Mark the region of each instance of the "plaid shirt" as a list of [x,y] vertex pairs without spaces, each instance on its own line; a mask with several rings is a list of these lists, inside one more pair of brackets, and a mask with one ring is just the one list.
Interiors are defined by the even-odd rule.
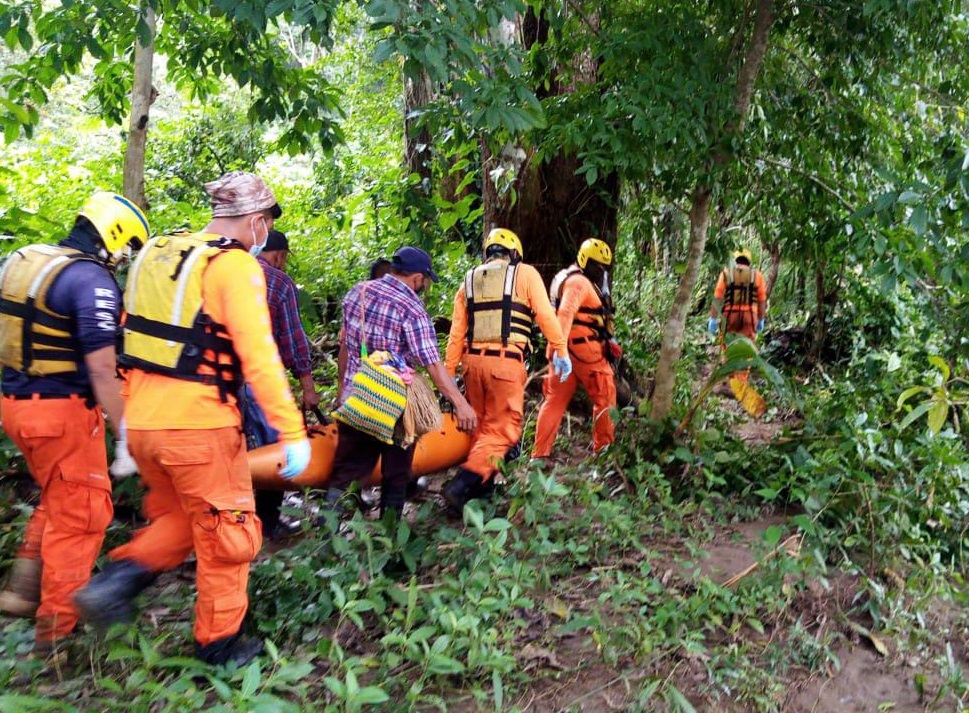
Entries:
[[430,365],[441,361],[433,325],[423,302],[409,287],[392,275],[385,275],[382,279],[359,283],[350,289],[343,302],[343,329],[348,358],[343,387],[344,398],[349,395],[351,381],[361,364],[361,298],[365,304],[366,345],[368,353],[384,350],[402,357],[413,367]]
[[267,288],[267,298],[271,321],[272,332],[284,366],[297,378],[312,372],[310,344],[306,334],[302,327],[298,307],[296,285],[288,275],[260,259],[259,262],[264,272]]

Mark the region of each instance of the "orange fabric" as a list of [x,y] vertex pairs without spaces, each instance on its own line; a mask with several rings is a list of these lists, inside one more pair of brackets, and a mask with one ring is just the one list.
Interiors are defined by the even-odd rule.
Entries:
[[[725,306],[722,308],[726,333],[744,336],[752,341],[756,340],[756,327],[758,320],[764,317],[767,298],[766,282],[761,272],[756,269],[753,279],[753,286],[755,301],[754,305],[746,304]],[[723,270],[715,287],[714,299],[722,301],[726,295],[727,277],[727,271]],[[746,371],[736,372],[732,376],[743,382],[748,381],[750,372]],[[721,352],[725,351],[727,343],[721,342]]]
[[571,340],[583,337],[593,336],[597,334],[596,330],[586,325],[572,325],[578,313],[579,308],[598,309],[602,307],[602,302],[591,281],[584,274],[579,273],[569,276],[563,283],[557,317],[563,333]]
[[551,454],[562,419],[579,383],[585,388],[593,405],[593,424],[592,439],[593,451],[597,452],[613,442],[616,431],[608,410],[616,407],[616,393],[613,369],[605,357],[605,344],[597,339],[574,344],[575,340],[597,336],[596,330],[586,325],[573,324],[579,308],[596,309],[603,305],[590,280],[582,274],[569,277],[564,283],[558,312],[559,323],[569,336],[569,349],[574,371],[564,383],[551,373],[545,377],[543,385],[544,400],[539,411],[532,457],[547,457]]
[[39,552],[43,563],[40,607],[37,612],[36,640],[46,642],[66,637],[74,628],[78,620],[71,596],[89,581],[92,569],[113,514],[105,441],[105,424],[100,409],[88,408],[82,398],[35,400],[15,400],[4,396],[0,401],[0,416],[4,429],[24,456],[32,476],[41,488],[41,503],[28,525],[22,553],[26,556]]
[[[540,328],[551,348],[564,356],[566,349],[565,338],[549,300],[548,295],[540,274],[532,265],[519,264],[515,277],[514,296],[521,301],[528,304],[534,315],[535,322]],[[445,366],[450,376],[455,376],[467,348],[468,311],[465,289],[463,283],[454,299],[452,313],[452,323],[445,356]],[[475,342],[472,348],[495,348],[494,344]]]
[[[755,305],[745,304],[726,306],[723,309],[724,313],[737,312],[748,312],[755,311],[759,312],[758,319],[765,315],[761,312],[760,305],[766,304],[767,298],[766,280],[760,270],[754,270],[753,288],[755,300]],[[725,298],[727,283],[727,270],[722,270],[714,290],[714,298],[721,301]],[[756,325],[757,319],[753,319],[754,322]]]
[[[461,467],[480,475],[486,482],[494,475],[507,452],[521,438],[524,410],[524,391],[526,373],[523,362],[505,357],[468,354],[464,358],[464,378],[466,398],[475,411],[478,418],[478,426],[472,437],[472,445],[466,461]],[[519,352],[517,348],[509,347],[508,351]]]
[[543,385],[544,400],[538,414],[532,458],[550,457],[562,419],[579,383],[585,388],[593,405],[592,449],[597,452],[614,442],[615,428],[608,410],[616,407],[616,393],[614,375],[611,366],[604,360],[590,364],[573,358],[573,372],[565,382],[561,382],[558,377],[549,374],[545,377]]
[[[294,442],[306,437],[303,420],[295,404],[271,330],[264,274],[256,259],[241,250],[228,250],[211,261],[204,274],[202,291],[204,310],[215,322],[224,325],[241,361],[244,380],[250,384],[270,426],[280,432],[280,442]],[[133,369],[129,373],[124,393],[128,400],[126,419],[128,431],[167,429],[208,429],[241,426],[241,417],[234,396],[230,395],[227,404],[221,401],[217,387]]]
[[244,441],[238,427],[209,430],[171,430],[129,431],[129,449],[139,466],[140,475],[148,490],[144,500],[144,511],[151,524],[136,533],[132,541],[109,552],[112,560],[129,559],[154,572],[178,566],[194,549],[197,559],[196,575],[197,597],[195,609],[194,637],[203,646],[235,634],[239,631],[248,606],[247,588],[250,564],[262,545],[261,524],[254,512],[255,506]]

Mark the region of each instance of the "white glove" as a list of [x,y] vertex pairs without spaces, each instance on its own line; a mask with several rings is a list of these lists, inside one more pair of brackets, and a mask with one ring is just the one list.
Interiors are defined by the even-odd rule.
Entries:
[[117,440],[115,444],[114,459],[109,468],[109,472],[112,477],[119,479],[130,477],[138,472],[138,466],[128,450],[126,440]]

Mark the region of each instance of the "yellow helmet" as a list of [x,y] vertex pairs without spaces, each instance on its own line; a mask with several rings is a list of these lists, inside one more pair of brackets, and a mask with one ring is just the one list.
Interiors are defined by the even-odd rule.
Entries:
[[750,251],[746,249],[742,249],[734,252],[733,255],[733,259],[735,263],[741,259],[745,259],[748,265],[752,263],[752,255]]
[[510,230],[503,228],[495,228],[490,231],[485,239],[484,246],[485,252],[491,245],[498,245],[505,248],[510,251],[517,251],[519,257],[523,257],[523,251],[521,242],[518,236]]
[[608,244],[597,238],[588,238],[581,244],[577,254],[577,263],[580,268],[584,269],[590,259],[608,267],[612,264],[613,256],[612,251]]
[[88,199],[79,213],[90,221],[98,232],[108,253],[116,258],[133,239],[138,239],[142,245],[147,242],[150,230],[147,220],[142,211],[128,199],[118,194],[107,192],[97,192]]

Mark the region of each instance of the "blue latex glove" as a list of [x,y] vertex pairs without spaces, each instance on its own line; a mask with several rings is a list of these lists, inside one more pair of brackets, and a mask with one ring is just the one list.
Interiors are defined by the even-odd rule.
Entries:
[[284,479],[291,480],[300,475],[307,467],[309,463],[311,455],[311,447],[308,439],[302,439],[301,441],[285,444],[284,449],[286,461],[279,473]]
[[757,333],[761,333],[764,329],[765,325],[765,319],[761,318],[758,322],[756,326],[756,331]]
[[708,323],[708,331],[712,336],[716,336],[718,332],[718,319],[715,317],[710,317]]
[[570,359],[567,354],[565,357],[553,356],[552,362],[553,373],[559,376],[561,382],[565,382],[572,372],[572,364]]

